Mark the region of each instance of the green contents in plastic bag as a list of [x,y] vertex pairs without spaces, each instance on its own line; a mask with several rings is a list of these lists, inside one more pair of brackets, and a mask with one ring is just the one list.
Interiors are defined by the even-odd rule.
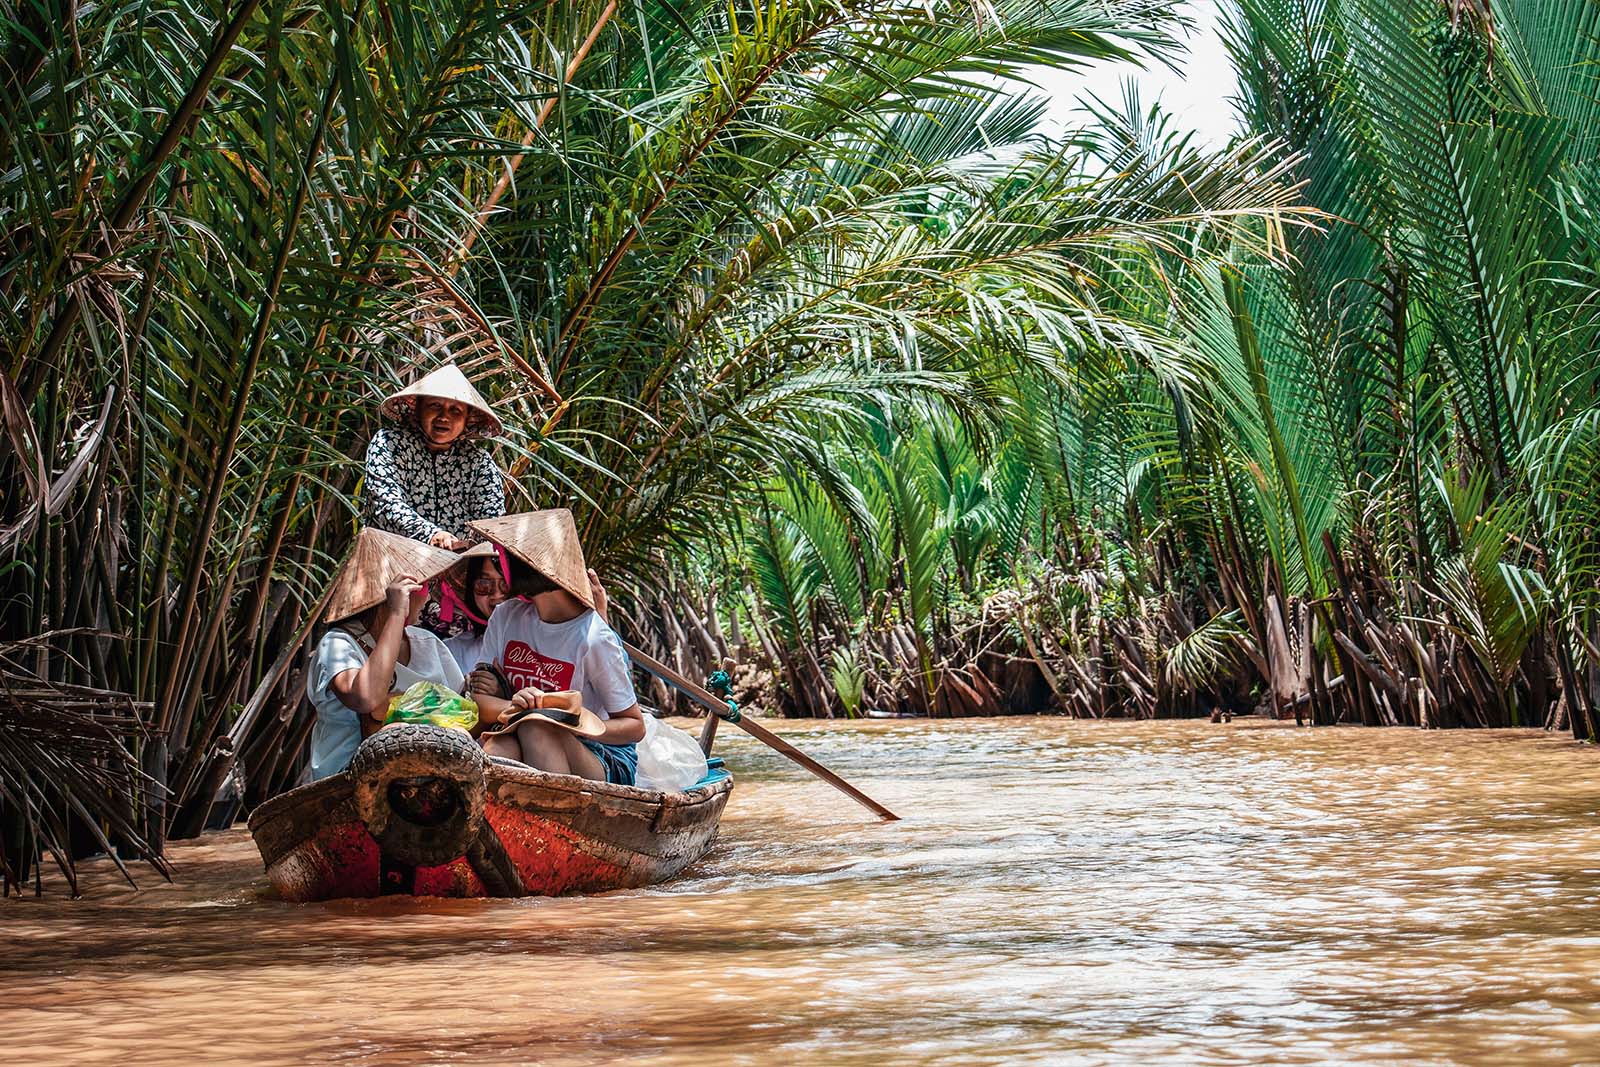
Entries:
[[402,694],[391,699],[385,725],[397,723],[419,724],[458,728],[468,730],[478,722],[478,709],[475,702],[435,682],[423,681],[413,685]]

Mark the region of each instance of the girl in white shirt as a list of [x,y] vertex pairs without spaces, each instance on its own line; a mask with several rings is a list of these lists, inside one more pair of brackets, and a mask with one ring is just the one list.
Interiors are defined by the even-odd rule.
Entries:
[[[441,583],[441,589],[452,613],[459,612],[467,618],[467,628],[444,640],[464,675],[472,672],[479,662],[493,662],[493,657],[484,655],[484,640],[489,619],[495,610],[510,595],[493,548],[485,542],[464,553],[459,578],[450,577]],[[457,580],[462,588],[459,599],[456,590]]]
[[584,709],[600,719],[603,729],[594,737],[584,736],[547,719],[526,718],[509,733],[483,739],[486,752],[519,760],[539,769],[625,785],[634,785],[637,764],[636,743],[644,737],[644,723],[620,639],[593,607],[596,602],[591,573],[584,567],[570,513],[560,508],[474,523],[472,529],[500,544],[502,573],[514,598],[497,607],[485,632],[482,655],[510,681],[510,700],[492,673],[473,671],[468,683],[483,719],[489,722],[520,709],[540,708],[542,694],[577,690]]
[[354,553],[337,580],[326,617],[332,623],[317,645],[307,675],[305,692],[317,711],[312,734],[310,778],[315,781],[345,770],[363,738],[380,728],[392,698],[419,681],[434,681],[458,693],[463,688],[463,674],[441,639],[416,624],[427,600],[426,582],[458,562],[454,553],[371,528],[361,531]]

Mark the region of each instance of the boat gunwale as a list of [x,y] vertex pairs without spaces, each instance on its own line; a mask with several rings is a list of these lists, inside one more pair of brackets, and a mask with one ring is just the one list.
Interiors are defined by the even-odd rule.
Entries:
[[[652,806],[668,805],[685,806],[699,803],[732,788],[733,776],[728,774],[716,780],[681,791],[650,790],[521,767],[513,767],[503,763],[489,762],[485,768],[486,789],[492,791],[502,782],[580,797],[586,794],[596,797]],[[280,808],[287,808],[320,793],[334,793],[353,784],[346,770],[326,778],[289,789],[256,805],[246,821],[251,828],[273,817]]]
[[[614,784],[491,760],[484,765],[487,797],[535,814],[562,819],[588,808],[608,810],[625,817],[659,824],[665,812],[696,808],[709,804],[731,791],[734,782],[731,774],[688,790],[668,792]],[[347,770],[326,778],[287,790],[257,805],[246,820],[250,832],[262,849],[267,866],[316,832],[315,820],[296,818],[308,808],[319,809],[325,818],[345,803],[353,802],[354,781]],[[501,797],[508,790],[516,793],[515,799]],[[282,825],[285,818],[291,820],[291,827]]]

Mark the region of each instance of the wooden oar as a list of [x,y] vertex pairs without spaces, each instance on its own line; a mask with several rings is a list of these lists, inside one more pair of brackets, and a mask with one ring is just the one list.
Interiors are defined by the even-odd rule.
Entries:
[[886,821],[896,821],[900,817],[780,737],[731,709],[728,702],[719,699],[703,687],[691,681],[631,644],[624,642],[624,648],[633,661],[707,707],[714,715],[735,725],[865,806]]

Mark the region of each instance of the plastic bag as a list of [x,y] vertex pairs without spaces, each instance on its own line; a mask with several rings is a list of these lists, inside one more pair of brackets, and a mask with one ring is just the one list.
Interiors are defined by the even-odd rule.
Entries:
[[478,708],[475,702],[436,682],[422,681],[414,684],[402,694],[391,699],[385,725],[400,723],[430,725],[470,730],[478,721]]
[[645,736],[636,749],[638,758],[635,783],[639,788],[672,792],[687,789],[704,777],[707,771],[707,760],[695,738],[686,732],[658,721],[653,715],[644,714]]

